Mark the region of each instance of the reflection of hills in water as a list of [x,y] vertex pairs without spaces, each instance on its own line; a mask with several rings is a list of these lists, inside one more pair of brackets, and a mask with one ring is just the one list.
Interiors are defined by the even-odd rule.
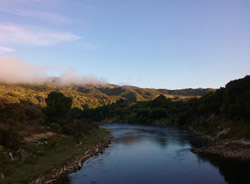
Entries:
[[229,159],[225,159],[214,155],[207,155],[199,154],[198,156],[201,161],[208,161],[214,166],[218,168],[222,176],[223,174],[225,181],[226,181],[230,184],[250,184],[250,163],[244,163],[240,161],[236,160]]
[[[157,127],[152,127],[142,126],[144,127],[138,126],[132,126],[132,125],[128,127],[130,128],[125,128],[119,129],[119,132],[115,131],[114,130],[113,134],[115,138],[113,141],[116,143],[117,142],[127,145],[137,144],[138,142],[147,141],[151,141],[156,142],[156,143],[164,148],[167,146],[168,142],[170,139],[172,143],[177,144],[183,146],[189,143],[188,138],[189,140],[189,134],[186,130],[177,128],[176,127],[172,127],[168,129],[161,128]],[[133,128],[132,130],[130,129]]]
[[[207,143],[199,141],[199,137],[191,135],[188,131],[182,129],[174,128],[176,127],[168,128],[165,130],[161,128],[155,128],[151,129],[143,128],[137,127],[137,129],[132,130],[127,129],[126,136],[122,136],[117,139],[125,144],[135,144],[143,139],[151,137],[155,138],[151,140],[156,142],[163,147],[166,147],[168,143],[174,141],[182,146],[188,142],[193,146],[200,146]],[[217,167],[222,175],[223,175],[225,180],[230,184],[250,184],[250,163],[243,163],[239,161],[226,159],[220,157],[209,155],[203,155],[199,154],[198,157],[201,161],[206,161],[210,162],[213,166]],[[178,154],[181,150],[179,150],[175,152]],[[182,151],[186,151],[186,147],[184,150]],[[170,140],[172,141],[167,141]]]
[[[250,161],[249,163],[247,162],[245,163],[239,160],[227,159],[215,155],[201,154],[203,153],[199,154],[198,153],[198,158],[199,158],[201,162],[207,161],[211,163],[214,166],[218,168],[220,172],[224,177],[225,181],[226,181],[230,184],[250,184]],[[207,144],[206,142],[201,142],[197,136],[191,136],[190,143],[192,146],[196,147],[200,147]]]

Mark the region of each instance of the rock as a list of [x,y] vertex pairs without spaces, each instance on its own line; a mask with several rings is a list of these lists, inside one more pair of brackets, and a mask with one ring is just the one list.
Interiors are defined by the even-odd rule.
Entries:
[[14,162],[14,158],[12,152],[9,152],[9,156],[12,162],[13,160]]
[[83,144],[81,139],[79,139],[79,145],[82,145]]
[[1,171],[0,176],[0,180],[4,181],[5,179],[5,177],[3,173]]
[[90,151],[91,150],[87,150],[85,153],[85,155],[89,153]]
[[80,161],[78,164],[79,170],[82,166],[81,162]]
[[204,149],[202,148],[196,148],[192,147],[190,150],[191,152],[196,153],[200,153],[204,152]]
[[36,179],[35,183],[37,184],[40,183],[40,178]]
[[219,136],[224,135],[228,133],[231,129],[232,128],[227,128],[223,129],[217,133],[216,137],[221,137]]

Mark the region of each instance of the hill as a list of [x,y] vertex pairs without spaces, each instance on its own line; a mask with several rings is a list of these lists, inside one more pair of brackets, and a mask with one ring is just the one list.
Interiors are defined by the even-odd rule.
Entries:
[[82,109],[82,106],[86,105],[91,108],[93,108],[104,105],[110,104],[122,98],[130,102],[146,101],[151,100],[162,94],[168,98],[173,98],[177,97],[182,98],[191,98],[195,96],[199,97],[207,93],[207,92],[214,91],[214,89],[193,89],[173,90],[161,89],[145,88],[141,88],[133,86],[120,86],[111,84],[103,85],[89,85],[79,86],[75,85],[67,86],[59,86],[54,82],[46,84],[39,85],[17,84],[0,84],[0,99],[10,102],[27,102],[44,107],[45,103],[44,100],[49,92],[57,90],[63,93],[67,96],[71,96],[73,99],[73,107],[77,107]]
[[197,94],[201,95],[212,90],[210,89],[193,89],[171,91],[160,89],[148,89],[131,86],[121,86],[110,84],[104,86],[98,85],[92,85],[78,86],[74,85],[68,86],[59,86],[55,81],[45,84],[38,85],[18,84],[0,84],[0,127],[9,129],[14,126],[17,131],[21,130],[23,134],[27,133],[26,127],[31,127],[36,124],[44,124],[43,111],[46,104],[45,99],[51,91],[58,91],[64,94],[64,95],[72,98],[72,106],[73,110],[72,113],[76,113],[83,109],[92,109],[108,105],[120,100],[123,99],[128,102],[149,101],[157,97],[161,94],[169,98],[179,97],[180,98],[191,98]]
[[[158,95],[154,100],[140,101],[132,104],[125,101],[118,101],[115,103],[93,109],[87,109],[82,112],[81,116],[84,118],[89,118],[95,121],[99,121],[144,124],[156,124],[161,125],[176,124],[188,127],[208,135],[224,138],[243,138],[250,139],[250,130],[249,126],[250,116],[250,75],[243,78],[231,81],[223,88],[215,90],[194,89],[174,90],[153,90],[154,94],[162,92],[162,95]],[[172,100],[165,96],[178,95],[194,95],[194,93],[200,94],[206,91],[206,93],[199,98],[189,98],[186,100]],[[131,87],[132,90],[137,90],[137,87]],[[122,94],[120,89],[119,94]]]
[[199,97],[207,93],[207,92],[214,91],[214,89],[201,89],[203,88],[194,89],[188,88],[190,89],[173,90],[163,89],[145,88],[141,88],[133,86],[126,86],[110,85],[111,84],[97,88],[100,91],[105,94],[109,96],[123,98],[130,102],[134,102],[143,101],[153,100],[155,98],[160,95],[164,95],[168,98],[176,98],[174,97],[183,98],[191,98],[195,96]]

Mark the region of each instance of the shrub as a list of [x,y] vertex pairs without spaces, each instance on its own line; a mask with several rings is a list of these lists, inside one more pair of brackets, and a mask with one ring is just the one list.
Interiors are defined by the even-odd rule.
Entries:
[[16,130],[11,128],[7,129],[5,129],[1,128],[0,131],[0,144],[6,147],[16,149],[20,146],[21,142],[21,138],[19,134]]

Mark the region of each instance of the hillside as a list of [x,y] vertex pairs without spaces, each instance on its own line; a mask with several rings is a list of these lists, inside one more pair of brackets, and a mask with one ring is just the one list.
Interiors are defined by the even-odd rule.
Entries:
[[[118,100],[123,99],[128,102],[147,101],[151,100],[162,94],[167,97],[172,98],[176,97],[185,98],[191,98],[197,94],[197,90],[192,90],[188,89],[188,93],[184,90],[175,91],[174,95],[168,93],[168,90],[146,89],[130,86],[121,86],[108,84],[104,86],[96,85],[74,86],[59,86],[54,82],[42,85],[14,84],[0,84],[0,127],[10,128],[14,126],[16,130],[22,130],[23,134],[27,133],[26,128],[37,123],[44,124],[43,109],[46,106],[45,99],[51,91],[58,91],[64,94],[64,95],[72,98],[72,106],[73,110],[72,113],[78,113],[80,109],[92,109],[112,104]],[[199,95],[203,94],[211,89],[198,89]],[[171,91],[172,94],[174,91]]]
[[[187,100],[177,100],[179,101],[171,100],[165,97],[175,94],[189,95],[195,92],[203,92],[206,90],[191,90],[189,89],[176,91],[164,90],[159,90],[162,92],[167,92],[167,95],[163,93],[163,94],[152,100],[138,102],[134,104],[129,103],[126,101],[119,101],[113,104],[104,106],[94,109],[87,109],[83,111],[82,116],[84,118],[90,118],[95,121],[101,121],[144,124],[156,124],[161,125],[176,124],[194,129],[207,135],[216,136],[223,138],[243,138],[250,139],[250,131],[249,127],[250,113],[250,75],[243,78],[231,81],[223,88],[221,88],[215,91],[207,89],[207,93],[199,98],[191,98]],[[155,89],[155,93],[159,92]]]
[[210,91],[214,91],[214,89],[204,89],[200,88],[196,89],[189,89],[173,90],[163,89],[145,88],[141,88],[133,86],[125,86],[111,85],[107,85],[97,88],[97,89],[106,95],[114,97],[114,96],[126,99],[127,101],[132,102],[143,101],[152,100],[158,96],[161,95],[167,96],[165,97],[170,98],[176,98],[174,97],[183,98],[191,98],[195,96],[199,97]]
[[104,105],[112,103],[122,98],[130,102],[144,101],[151,100],[162,94],[169,98],[179,97],[180,98],[190,98],[195,96],[199,97],[210,91],[213,91],[213,89],[192,89],[174,90],[146,88],[142,88],[131,86],[121,86],[109,84],[103,86],[97,85],[93,85],[77,86],[75,85],[63,87],[57,86],[56,83],[51,83],[47,84],[40,85],[10,84],[0,84],[0,99],[10,102],[21,102],[19,101],[27,102],[44,107],[45,103],[44,100],[49,92],[57,90],[63,93],[67,96],[71,96],[73,99],[73,107],[82,108],[83,105],[88,105],[88,107],[93,108]]

